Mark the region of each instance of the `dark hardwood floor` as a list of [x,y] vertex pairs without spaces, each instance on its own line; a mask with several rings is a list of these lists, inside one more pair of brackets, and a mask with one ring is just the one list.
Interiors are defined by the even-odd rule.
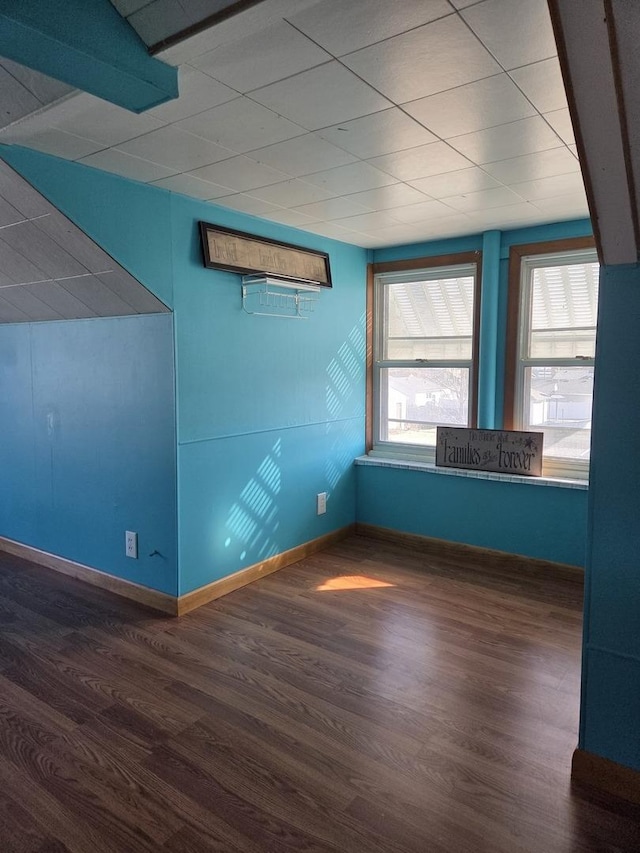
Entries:
[[154,613],[16,558],[0,555],[0,850],[4,853],[120,853],[124,851],[250,853],[281,851],[372,853],[621,853],[640,850],[640,811],[570,788],[569,765],[577,734],[582,589],[576,579],[544,577],[502,568],[478,569],[357,536],[177,620]]

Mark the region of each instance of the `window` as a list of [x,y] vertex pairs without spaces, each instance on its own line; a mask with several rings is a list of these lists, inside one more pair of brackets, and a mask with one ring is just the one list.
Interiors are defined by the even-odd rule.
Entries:
[[436,259],[374,265],[374,313],[372,381],[373,399],[373,433],[371,443],[377,452],[425,458],[434,458],[437,425],[473,426],[476,418],[479,252]]
[[505,405],[505,427],[544,432],[544,473],[553,476],[587,477],[589,463],[599,268],[595,250],[584,246],[585,240],[564,242],[564,251],[548,251],[534,246],[512,248],[509,303],[509,319]]

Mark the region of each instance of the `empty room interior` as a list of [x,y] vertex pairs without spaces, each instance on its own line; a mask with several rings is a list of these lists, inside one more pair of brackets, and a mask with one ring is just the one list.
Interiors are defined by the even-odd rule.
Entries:
[[206,853],[629,853],[640,850],[640,104],[640,7],[627,0],[27,0],[0,3],[0,846],[5,853]]

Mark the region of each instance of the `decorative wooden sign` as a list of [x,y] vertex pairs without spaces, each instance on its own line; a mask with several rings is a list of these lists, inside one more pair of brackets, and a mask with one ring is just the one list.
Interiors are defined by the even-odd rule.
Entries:
[[436,454],[436,465],[441,466],[531,476],[542,476],[543,433],[539,432],[470,429],[466,428],[437,427]]
[[230,271],[242,274],[265,274],[283,278],[317,284],[327,287],[332,286],[328,254],[218,226],[210,223],[199,222],[205,267]]

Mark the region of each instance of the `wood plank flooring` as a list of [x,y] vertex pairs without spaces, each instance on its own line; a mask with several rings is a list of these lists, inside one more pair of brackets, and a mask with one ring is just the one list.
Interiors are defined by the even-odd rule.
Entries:
[[348,540],[176,620],[162,616],[14,557],[0,555],[0,850],[4,853],[117,853],[147,851],[158,853],[289,853],[628,853],[640,850],[640,811],[570,787],[569,768],[577,733],[582,588],[577,580],[463,565],[354,535]]

